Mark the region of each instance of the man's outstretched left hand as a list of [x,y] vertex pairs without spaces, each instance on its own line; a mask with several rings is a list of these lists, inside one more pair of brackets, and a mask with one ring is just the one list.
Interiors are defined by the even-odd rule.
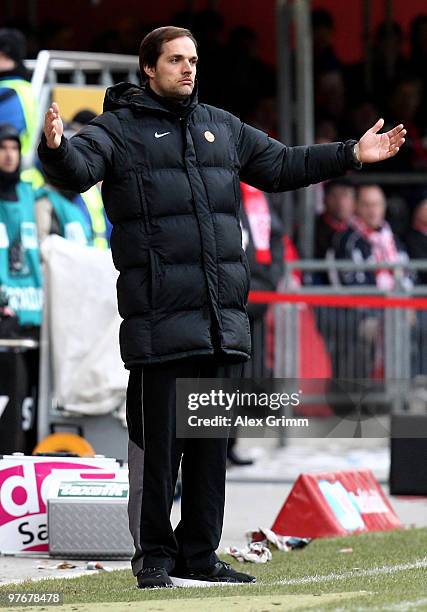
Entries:
[[385,160],[396,155],[405,141],[406,130],[404,128],[402,123],[385,133],[379,134],[379,130],[384,126],[384,119],[379,119],[374,126],[367,131],[358,142],[355,148],[355,153],[361,163],[372,163]]

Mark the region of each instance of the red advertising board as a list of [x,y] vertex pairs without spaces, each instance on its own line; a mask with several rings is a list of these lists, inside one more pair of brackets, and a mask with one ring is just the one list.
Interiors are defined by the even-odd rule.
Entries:
[[274,522],[272,529],[276,534],[314,538],[318,537],[339,536],[372,531],[382,531],[403,527],[380,486],[370,470],[352,470],[347,471],[307,474],[303,474],[299,476]]

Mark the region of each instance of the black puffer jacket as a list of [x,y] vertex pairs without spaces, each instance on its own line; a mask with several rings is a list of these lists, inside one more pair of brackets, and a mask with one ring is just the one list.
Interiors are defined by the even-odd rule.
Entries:
[[153,363],[189,356],[213,354],[216,350],[231,359],[244,360],[250,356],[250,332],[245,308],[249,287],[249,270],[241,244],[241,232],[239,222],[239,178],[265,191],[281,191],[300,187],[340,175],[355,165],[352,150],[353,141],[308,147],[288,148],[222,110],[198,103],[195,95],[185,118],[181,118],[146,93],[144,89],[128,83],[122,83],[107,90],[103,113],[68,142],[65,138],[57,150],[48,149],[44,137],[39,148],[39,155],[49,180],[59,187],[81,192],[103,179],[103,198],[108,216],[113,225],[111,244],[114,262],[120,274],[117,286],[119,310],[123,320],[120,337],[122,357],[127,367],[142,363]]

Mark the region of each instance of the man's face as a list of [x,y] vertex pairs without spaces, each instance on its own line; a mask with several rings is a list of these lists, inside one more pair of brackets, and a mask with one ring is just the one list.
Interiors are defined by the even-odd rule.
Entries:
[[342,222],[348,222],[354,213],[355,203],[355,191],[353,187],[347,186],[337,186],[339,185],[333,187],[325,197],[325,209],[335,219]]
[[161,96],[179,99],[184,99],[192,93],[194,87],[196,74],[196,67],[198,58],[195,46],[192,40],[188,37],[184,36],[164,43],[162,47],[162,52],[158,59],[155,68],[144,66],[144,70],[149,77],[150,86],[154,92]]
[[359,192],[356,204],[356,213],[369,228],[376,229],[382,226],[384,222],[386,206],[386,202],[384,194],[381,188],[377,186],[371,186],[367,187],[362,187]]
[[20,163],[20,151],[18,143],[14,140],[6,140],[0,141],[0,170],[4,172],[11,173],[15,172],[18,168]]

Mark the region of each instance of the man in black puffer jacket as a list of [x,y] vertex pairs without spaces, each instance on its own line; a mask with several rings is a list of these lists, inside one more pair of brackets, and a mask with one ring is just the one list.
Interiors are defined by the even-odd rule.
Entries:
[[[141,587],[171,586],[170,573],[211,581],[246,582],[255,580],[219,561],[215,553],[221,536],[225,489],[226,439],[175,439],[175,378],[240,377],[244,361],[250,357],[250,332],[245,308],[249,289],[249,269],[241,246],[239,179],[267,192],[294,189],[344,174],[348,169],[393,156],[404,141],[403,125],[380,136],[381,120],[358,141],[304,147],[288,148],[226,112],[198,102],[195,86],[197,56],[196,43],[190,31],[167,26],[153,31],[141,42],[140,67],[145,87],[123,83],[107,90],[103,113],[69,141],[65,140],[58,106],[54,103],[47,113],[39,155],[49,180],[56,186],[82,193],[102,179],[104,204],[113,227],[111,244],[114,262],[120,274],[117,286],[119,311],[123,319],[120,337],[122,357],[130,373],[127,400],[129,434],[130,526],[137,549],[131,565]],[[182,518],[174,533],[169,518],[181,456],[183,480]]]

